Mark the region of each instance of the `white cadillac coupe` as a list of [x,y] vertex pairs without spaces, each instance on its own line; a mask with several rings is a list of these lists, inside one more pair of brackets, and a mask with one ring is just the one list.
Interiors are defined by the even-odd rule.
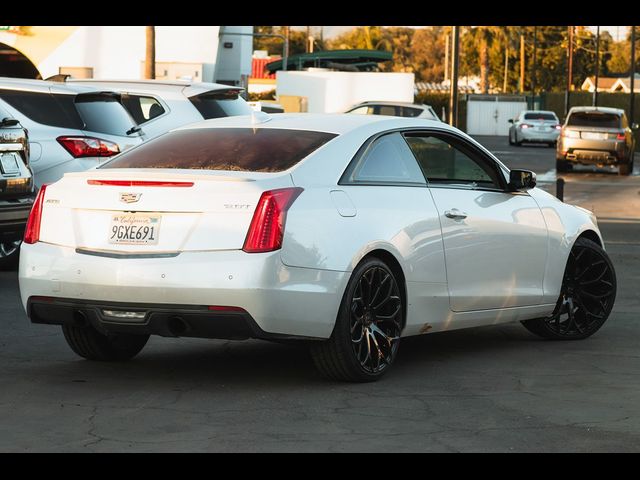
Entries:
[[19,274],[22,302],[33,323],[61,325],[68,344],[78,355],[93,360],[127,360],[139,353],[151,335],[236,339],[307,340],[314,362],[325,377],[351,381],[374,381],[394,364],[401,337],[520,320],[528,330],[549,339],[583,339],[598,331],[609,315],[615,299],[616,278],[592,212],[563,203],[535,186],[535,173],[509,169],[469,136],[438,121],[377,116],[289,114],[273,116],[257,114],[203,122],[176,130],[123,153],[94,170],[67,174],[58,182],[42,188],[30,216],[21,252]]

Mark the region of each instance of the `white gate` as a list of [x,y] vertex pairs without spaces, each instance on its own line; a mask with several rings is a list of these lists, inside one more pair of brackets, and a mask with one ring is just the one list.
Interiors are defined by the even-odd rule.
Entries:
[[467,105],[467,133],[473,135],[484,135],[507,136],[510,125],[507,121],[516,117],[523,110],[527,110],[527,104],[525,96],[476,95],[469,95]]

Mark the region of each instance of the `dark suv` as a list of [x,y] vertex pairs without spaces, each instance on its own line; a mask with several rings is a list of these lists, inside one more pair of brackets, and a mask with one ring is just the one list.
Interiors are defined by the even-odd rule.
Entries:
[[26,222],[35,197],[34,184],[32,172],[29,166],[29,154],[28,131],[21,126],[17,120],[8,117],[0,118],[0,269],[15,265],[18,256],[20,244],[23,235]]
[[638,128],[636,124],[629,126],[624,110],[620,109],[601,107],[573,107],[569,112],[557,143],[556,166],[557,172],[565,172],[571,169],[574,164],[618,165],[620,175],[629,175],[633,169],[635,146],[634,130]]

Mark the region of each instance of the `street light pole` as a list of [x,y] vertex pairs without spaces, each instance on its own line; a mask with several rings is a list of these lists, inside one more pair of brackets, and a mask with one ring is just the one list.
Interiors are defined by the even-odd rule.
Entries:
[[569,25],[568,40],[568,67],[567,84],[565,98],[564,114],[565,118],[570,108],[570,98],[573,79],[573,41],[574,27]]
[[533,54],[532,77],[532,101],[531,105],[534,110],[535,108],[535,99],[537,83],[537,26],[534,26]]
[[630,96],[629,115],[631,125],[635,122],[635,101],[634,97],[635,93],[634,91],[635,69],[635,26],[631,26],[631,66],[630,89]]
[[449,124],[457,128],[458,120],[458,82],[459,60],[459,26],[452,26],[452,47],[451,58],[452,62],[449,107]]
[[592,106],[597,107],[598,105],[598,88],[599,78],[600,56],[600,26],[597,26],[596,37],[596,55],[595,78],[595,82]]

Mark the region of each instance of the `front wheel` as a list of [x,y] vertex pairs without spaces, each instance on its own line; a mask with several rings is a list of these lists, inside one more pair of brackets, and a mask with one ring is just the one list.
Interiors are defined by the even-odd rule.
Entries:
[[575,243],[570,253],[565,270],[561,292],[554,311],[550,317],[530,320],[522,322],[529,331],[544,338],[555,340],[575,340],[584,339],[590,336],[600,329],[609,316],[614,304],[617,288],[615,271],[613,265],[604,249],[594,242],[585,238],[579,238]]
[[68,344],[75,353],[82,357],[90,360],[103,361],[123,361],[131,359],[139,353],[146,344],[150,335],[115,334],[104,335],[99,332],[89,325],[85,326],[80,326],[68,324],[64,324],[62,328],[66,340]]
[[322,375],[331,379],[356,382],[366,382],[375,381],[388,371],[394,362],[398,351],[403,320],[403,303],[397,279],[389,267],[378,258],[369,258],[360,264],[354,271],[349,282],[340,307],[333,333],[329,340],[315,343],[311,347],[311,355],[316,366]]

